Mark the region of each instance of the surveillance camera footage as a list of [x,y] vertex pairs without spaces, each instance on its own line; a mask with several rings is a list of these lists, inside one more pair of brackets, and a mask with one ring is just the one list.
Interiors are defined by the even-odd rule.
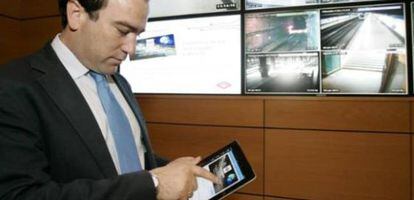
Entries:
[[406,58],[405,54],[381,52],[372,52],[367,51],[363,52],[324,52],[322,58],[322,77],[323,75],[322,83],[323,93],[340,93],[344,94],[348,93],[357,94],[377,94],[381,93],[398,94],[405,94],[407,91],[407,79]]
[[283,54],[259,54],[247,55],[246,64],[247,65],[246,72],[246,90],[250,93],[315,93],[319,92],[319,58],[318,53],[287,53]]
[[377,49],[382,50],[404,49],[406,44],[405,37],[405,23],[403,5],[399,4],[392,5],[359,7],[329,9],[321,10],[321,27],[322,49],[325,50],[330,50],[341,49],[354,51],[357,50],[373,50]]
[[414,68],[414,29],[413,31],[414,27],[414,2],[411,2],[411,25],[412,29],[411,34],[412,38],[411,36],[412,42],[412,65],[413,66],[410,66]]
[[268,13],[258,13],[245,15],[245,28],[246,52],[258,52],[262,53],[269,52],[281,52],[300,51],[319,50],[319,16],[317,11],[307,11],[303,12]]
[[245,6],[246,5],[247,10],[261,9],[270,8],[290,7],[301,6],[311,5],[322,4],[343,3],[361,2],[368,1],[376,1],[374,0],[246,0]]
[[318,0],[246,0],[246,9],[262,9],[267,8],[286,7],[297,6],[304,5],[308,5],[317,4],[318,2]]
[[327,93],[354,94],[407,94],[407,66],[406,47],[404,6],[401,4],[388,4],[386,5],[353,7],[321,10],[321,17],[322,63],[322,92]]
[[245,90],[246,94],[312,94],[316,93],[329,94],[384,94],[401,95],[408,94],[408,81],[405,9],[402,3],[336,7],[317,10],[260,12],[248,13],[245,17]]
[[274,12],[254,13],[246,15],[245,20],[245,46],[246,50],[245,61],[245,89],[246,93],[255,94],[253,93],[261,94],[265,93],[269,94],[284,93],[317,93],[320,91],[319,87],[319,56],[318,51],[320,50],[319,25],[319,12],[315,10],[295,12]]

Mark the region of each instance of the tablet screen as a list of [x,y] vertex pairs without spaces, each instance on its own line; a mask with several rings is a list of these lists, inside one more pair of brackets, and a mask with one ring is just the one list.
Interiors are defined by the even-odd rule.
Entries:
[[203,168],[209,171],[214,174],[221,179],[222,185],[215,184],[205,179],[201,178],[197,178],[198,189],[194,192],[192,198],[189,200],[215,200],[220,199],[235,191],[239,189],[243,186],[252,181],[255,177],[254,173],[250,165],[247,161],[238,143],[237,142],[233,142],[210,156],[203,160],[200,164]]

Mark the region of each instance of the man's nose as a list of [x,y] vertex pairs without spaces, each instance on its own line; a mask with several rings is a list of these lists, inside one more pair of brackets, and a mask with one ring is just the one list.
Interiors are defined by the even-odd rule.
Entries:
[[127,36],[122,47],[122,51],[123,51],[128,54],[129,54],[131,58],[132,57],[135,55],[136,41],[136,34],[131,34]]

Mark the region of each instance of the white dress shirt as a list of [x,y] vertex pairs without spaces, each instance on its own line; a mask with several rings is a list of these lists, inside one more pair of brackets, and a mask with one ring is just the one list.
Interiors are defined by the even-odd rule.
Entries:
[[[59,38],[60,34],[57,34],[51,44],[58,57],[78,87],[89,106],[97,122],[105,140],[110,153],[119,175],[120,172],[120,165],[114,139],[109,126],[108,120],[98,94],[96,84],[94,80],[89,73],[89,69],[84,66],[63,42]],[[111,76],[107,76],[109,87],[122,108],[128,119],[129,120],[137,148],[139,159],[143,168],[145,167],[144,156],[145,149],[142,143],[140,127],[135,116],[127,102]]]

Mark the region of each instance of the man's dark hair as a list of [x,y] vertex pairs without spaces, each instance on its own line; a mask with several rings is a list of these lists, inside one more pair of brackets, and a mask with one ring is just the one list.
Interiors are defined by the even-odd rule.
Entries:
[[[105,6],[106,6],[108,0],[77,0],[79,3],[85,10],[89,15],[89,17],[93,20],[97,20],[99,16],[97,12]],[[61,16],[61,20],[63,28],[65,28],[68,22],[67,19],[66,9],[68,1],[71,1],[69,0],[58,0],[59,2],[59,9]]]

